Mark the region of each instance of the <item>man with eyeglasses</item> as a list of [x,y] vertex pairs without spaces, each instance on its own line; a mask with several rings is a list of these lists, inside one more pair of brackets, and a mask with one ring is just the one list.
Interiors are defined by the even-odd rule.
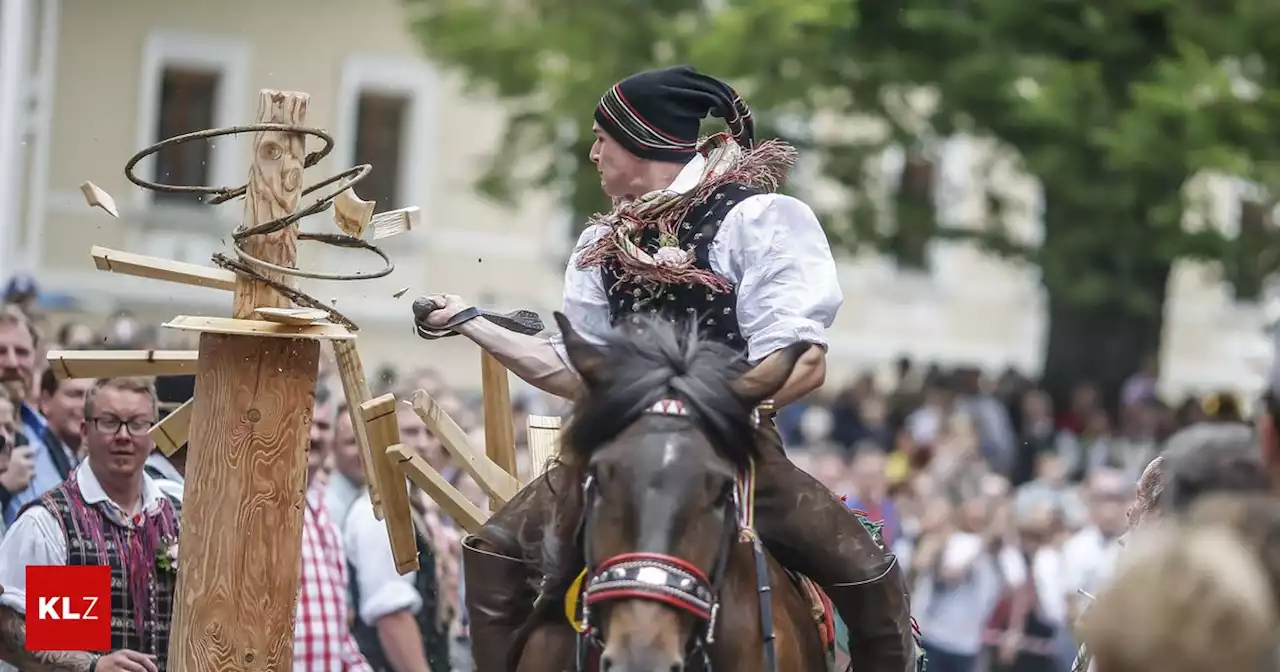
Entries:
[[[180,504],[164,495],[144,470],[145,460],[155,446],[147,433],[157,420],[155,391],[149,379],[117,378],[97,380],[86,394],[81,439],[87,457],[64,482],[24,507],[0,544],[0,639],[0,658],[21,670],[90,670],[98,672],[156,672],[165,670],[176,576]],[[25,646],[25,572],[27,565],[107,565],[111,567],[113,592],[111,599],[112,651],[104,655],[86,652],[28,652]]]

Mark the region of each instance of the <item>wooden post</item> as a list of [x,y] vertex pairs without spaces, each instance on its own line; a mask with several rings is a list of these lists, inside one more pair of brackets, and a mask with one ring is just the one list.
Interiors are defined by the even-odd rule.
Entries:
[[[282,671],[292,669],[294,612],[298,592],[307,449],[319,360],[319,340],[290,337],[203,333],[200,341],[180,542],[181,561],[171,634],[169,669],[178,672]],[[296,212],[302,184],[305,137],[298,133],[262,132],[255,134],[242,229]],[[263,90],[259,96],[258,122],[304,125],[309,95]],[[289,268],[295,264],[297,227],[293,224],[277,233],[250,238],[243,245],[252,256]],[[263,284],[238,276],[235,285],[234,318],[251,319],[259,307],[293,307],[285,297]]]
[[481,361],[484,432],[487,456],[514,478],[519,478],[515,447],[513,412],[510,400],[509,382],[507,369],[494,357],[486,351],[482,350]]

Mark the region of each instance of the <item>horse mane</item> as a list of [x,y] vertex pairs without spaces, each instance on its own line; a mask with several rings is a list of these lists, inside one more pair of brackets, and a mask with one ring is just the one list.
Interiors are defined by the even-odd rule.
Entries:
[[547,481],[554,493],[554,509],[540,549],[542,575],[546,578],[536,612],[522,630],[524,635],[546,619],[562,618],[563,596],[586,563],[578,532],[583,506],[581,484],[591,457],[639,419],[660,400],[673,399],[682,402],[692,423],[705,434],[716,451],[738,469],[745,469],[758,451],[758,431],[746,402],[733,393],[732,383],[750,368],[743,354],[721,343],[699,337],[695,324],[642,317],[606,336],[602,347],[607,355],[608,371],[605,381],[578,399],[561,434],[561,450],[556,460],[565,476]]
[[604,382],[578,400],[561,435],[561,452],[571,464],[585,465],[596,452],[633,424],[660,400],[673,399],[682,402],[691,420],[708,438],[719,454],[738,468],[745,468],[756,451],[756,428],[750,417],[751,409],[733,392],[732,383],[749,368],[743,354],[717,341],[700,338],[693,322],[672,323],[655,317],[641,317],[605,337],[603,348],[607,355],[608,373]]

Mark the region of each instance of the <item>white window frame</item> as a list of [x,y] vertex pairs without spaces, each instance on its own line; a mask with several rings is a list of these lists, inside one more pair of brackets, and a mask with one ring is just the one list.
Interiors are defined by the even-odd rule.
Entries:
[[[436,146],[440,81],[436,68],[425,58],[393,58],[357,55],[344,60],[338,93],[334,159],[333,165],[345,168],[354,165],[359,98],[363,93],[377,93],[404,96],[408,99],[405,134],[406,142],[400,157],[398,193],[405,206],[414,205],[427,212],[437,155]],[[417,248],[422,238],[421,234],[410,234],[387,248],[389,253]],[[392,209],[388,204],[378,204],[378,211]]]
[[[163,139],[155,137],[163,73],[168,68],[187,68],[216,71],[219,75],[214,114],[214,127],[232,126],[245,123],[251,112],[249,70],[251,49],[248,41],[238,37],[160,30],[148,34],[144,44],[138,106],[137,147],[146,147]],[[245,140],[234,136],[214,140],[209,169],[210,186],[238,186],[246,180]],[[153,192],[134,186],[134,203],[141,210],[153,204]],[[134,170],[142,179],[151,179],[154,168],[154,155],[142,160]],[[231,206],[212,209],[220,216],[231,220],[238,219],[240,210]]]

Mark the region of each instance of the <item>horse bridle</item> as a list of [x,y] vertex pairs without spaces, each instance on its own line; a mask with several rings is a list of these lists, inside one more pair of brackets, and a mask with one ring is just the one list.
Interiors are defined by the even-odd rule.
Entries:
[[[697,621],[685,649],[685,667],[693,660],[701,660],[704,670],[712,672],[708,645],[715,643],[715,631],[720,607],[719,596],[738,531],[738,523],[736,490],[731,489],[724,502],[724,528],[715,560],[709,576],[682,558],[660,553],[626,553],[608,558],[593,567],[588,558],[581,619],[583,626],[577,642],[576,672],[587,672],[590,653],[603,650],[602,627],[593,617],[598,606],[625,599],[656,601],[692,615]],[[583,512],[579,522],[578,534],[585,556],[590,552],[590,517],[596,497],[595,478],[588,474],[583,483]],[[683,404],[677,400],[663,399],[648,410],[649,414],[688,416]]]

